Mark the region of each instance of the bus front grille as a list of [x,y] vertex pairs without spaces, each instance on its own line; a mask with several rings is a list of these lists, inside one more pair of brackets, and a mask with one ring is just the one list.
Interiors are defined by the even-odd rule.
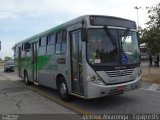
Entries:
[[110,71],[106,71],[106,74],[110,77],[115,77],[124,76],[131,75],[133,71],[133,69],[123,69],[125,70],[120,70]]

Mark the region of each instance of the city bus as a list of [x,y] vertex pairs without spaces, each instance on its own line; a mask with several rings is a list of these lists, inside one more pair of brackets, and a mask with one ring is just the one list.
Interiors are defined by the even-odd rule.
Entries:
[[55,89],[59,92],[60,96],[63,100],[69,100],[70,96],[75,96],[80,97],[85,99],[89,99],[101,97],[109,95],[114,95],[123,93],[127,91],[133,90],[139,88],[141,83],[140,81],[142,76],[140,57],[140,52],[136,26],[135,22],[130,20],[117,17],[110,16],[92,15],[85,15],[74,19],[68,22],[64,23],[28,38],[15,44],[14,49],[15,65],[17,74],[24,79],[25,83],[28,85],[32,83],[49,87]]

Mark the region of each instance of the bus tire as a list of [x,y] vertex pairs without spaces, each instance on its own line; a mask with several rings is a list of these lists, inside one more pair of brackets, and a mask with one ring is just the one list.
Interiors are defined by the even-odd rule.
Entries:
[[60,76],[58,86],[58,91],[60,96],[62,100],[67,101],[71,100],[70,99],[70,95],[68,93],[68,88],[65,80],[62,76],[61,78]]
[[24,81],[26,85],[30,85],[31,83],[29,80],[27,72],[25,70],[24,75]]

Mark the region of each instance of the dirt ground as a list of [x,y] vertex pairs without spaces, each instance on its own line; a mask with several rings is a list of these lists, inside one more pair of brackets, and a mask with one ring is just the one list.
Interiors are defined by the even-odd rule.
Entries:
[[160,84],[160,67],[148,67],[150,66],[146,64],[148,63],[142,63],[142,80],[146,81]]

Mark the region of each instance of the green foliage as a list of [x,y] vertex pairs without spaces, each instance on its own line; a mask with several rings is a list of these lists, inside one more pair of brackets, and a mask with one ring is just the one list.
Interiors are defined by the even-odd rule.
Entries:
[[4,59],[5,61],[12,60],[14,59],[11,57],[6,56]]
[[146,32],[147,32],[146,28],[144,29],[143,29],[140,27],[139,26],[138,33],[140,41],[140,44],[144,43],[148,40],[146,39],[147,37],[146,34],[147,36]]
[[153,7],[153,6],[149,8],[147,8],[148,12],[149,21],[146,23],[148,26],[148,28],[152,28],[155,27],[160,28],[160,3],[158,4],[157,5]]
[[149,51],[154,54],[157,53],[159,53],[160,51],[160,3],[158,4],[157,5],[153,7],[147,8],[148,12],[148,15],[149,21],[146,23],[147,27],[143,29],[141,27],[139,30],[140,43],[147,43]]

